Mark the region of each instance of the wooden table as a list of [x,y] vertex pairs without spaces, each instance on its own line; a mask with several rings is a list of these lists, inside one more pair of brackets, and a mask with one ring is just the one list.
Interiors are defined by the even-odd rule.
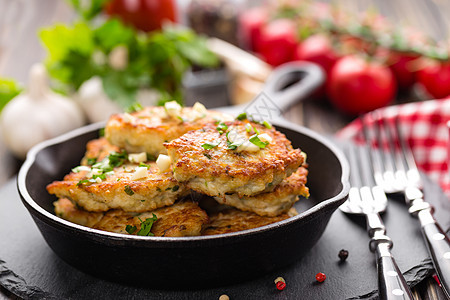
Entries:
[[[38,40],[37,32],[39,28],[58,22],[70,22],[74,17],[74,13],[64,0],[0,0],[0,76],[13,78],[26,85],[28,70],[33,63],[42,61],[46,55]],[[398,0],[394,1],[382,0],[341,0],[338,4],[352,11],[357,12],[375,8],[395,24],[412,26],[418,28],[436,40],[444,40],[448,37],[450,26],[450,0]],[[327,102],[311,101],[306,101],[296,105],[285,115],[287,119],[310,128],[320,133],[329,135],[333,134],[350,122],[351,118],[338,114]],[[22,162],[13,157],[6,148],[0,135],[0,187],[16,174]],[[434,280],[430,279],[419,285],[415,290],[417,299],[445,299],[442,293],[436,286]],[[0,298],[16,298],[7,291],[0,287]],[[178,0],[184,1],[182,7],[186,7],[187,0]]]

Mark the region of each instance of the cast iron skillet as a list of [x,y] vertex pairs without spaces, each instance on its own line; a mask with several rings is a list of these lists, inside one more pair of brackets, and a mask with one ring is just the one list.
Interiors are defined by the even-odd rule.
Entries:
[[[339,150],[323,137],[303,127],[290,123],[279,118],[272,123],[291,140],[294,147],[299,147],[308,154],[309,173],[308,181],[311,197],[297,202],[296,207],[300,214],[289,219],[259,228],[221,235],[177,238],[165,237],[146,237],[105,232],[74,224],[56,216],[53,211],[54,196],[48,194],[45,188],[48,183],[62,178],[74,166],[78,165],[85,151],[85,146],[88,141],[98,137],[99,130],[105,123],[98,123],[86,126],[35,146],[29,153],[18,175],[18,189],[23,202],[48,244],[58,256],[71,265],[89,274],[114,281],[150,287],[177,289],[224,285],[253,278],[289,264],[302,257],[320,238],[333,212],[346,200],[349,188],[347,163]],[[315,65],[305,64],[300,66],[290,65],[277,70],[267,85],[272,90],[265,90],[285,110],[294,99],[303,98],[320,83],[321,73]],[[314,80],[308,76],[315,73],[320,75]],[[291,84],[293,78],[301,79],[299,83]],[[290,85],[288,93],[280,92]],[[297,93],[292,93],[292,88],[297,89]]]

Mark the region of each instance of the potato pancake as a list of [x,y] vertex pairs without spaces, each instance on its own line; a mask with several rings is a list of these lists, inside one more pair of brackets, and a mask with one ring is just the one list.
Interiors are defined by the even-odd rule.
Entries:
[[213,123],[219,120],[224,121],[233,119],[231,116],[218,112],[206,110],[202,104],[200,109],[197,104],[192,107],[184,107],[174,112],[165,107],[147,107],[137,112],[118,114],[112,116],[107,123],[105,129],[105,136],[111,144],[125,149],[129,152],[144,152],[156,157],[160,154],[168,153],[163,144],[179,137],[189,131],[199,129],[203,127],[207,124]]
[[175,180],[186,184],[190,188],[200,193],[215,197],[221,197],[226,194],[235,193],[239,196],[250,196],[273,190],[276,186],[298,169],[304,162],[305,156],[300,149],[294,149],[285,135],[279,132],[272,127],[266,126],[247,121],[235,121],[233,122],[224,122],[217,125],[205,127],[199,130],[191,131],[172,141],[164,144],[172,161]]
[[309,189],[305,186],[308,172],[306,168],[300,167],[297,171],[277,185],[273,191],[259,194],[254,196],[240,196],[236,194],[225,194],[221,196],[213,197],[217,202],[231,206],[243,211],[248,211],[253,212],[261,216],[265,216],[274,217],[289,211],[295,202],[299,201],[299,196],[308,197],[309,195]]
[[55,209],[55,213],[62,218],[77,224],[101,230],[118,233],[131,234],[126,230],[127,225],[131,227],[136,226],[132,234],[137,234],[141,228],[142,222],[156,214],[156,220],[153,224],[150,232],[156,236],[174,237],[189,236],[197,236],[201,234],[202,227],[210,221],[207,215],[194,201],[179,201],[168,207],[161,208],[151,211],[140,213],[136,213],[126,212],[122,210],[111,210],[107,212],[90,212],[77,208],[75,204],[66,198],[62,198],[54,203]]
[[230,233],[260,227],[284,220],[296,215],[298,214],[293,207],[288,212],[275,217],[260,216],[251,212],[246,212],[235,209],[229,209],[210,216],[210,223],[203,228],[202,235],[210,235]]

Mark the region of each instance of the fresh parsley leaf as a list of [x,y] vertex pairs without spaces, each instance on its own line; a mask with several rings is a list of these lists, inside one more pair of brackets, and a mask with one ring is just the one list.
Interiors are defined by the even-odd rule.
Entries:
[[264,148],[269,144],[268,142],[264,142],[260,140],[257,134],[256,134],[252,136],[251,136],[249,140],[252,143],[262,149],[263,148]]
[[125,193],[129,195],[130,196],[131,196],[135,193],[134,192],[130,186],[129,185],[125,185],[124,189]]
[[136,226],[126,225],[125,231],[126,230],[129,234],[133,234],[137,229],[137,228]]
[[142,236],[154,236],[154,234],[150,232],[152,227],[154,223],[157,219],[157,217],[154,213],[152,217],[153,218],[148,218],[144,221],[143,221],[138,217],[141,222],[141,227],[139,231],[138,230],[137,235]]
[[89,20],[93,18],[103,11],[103,6],[111,0],[92,0],[88,1],[78,0],[71,0],[69,1],[74,8],[84,19]]
[[205,143],[201,145],[204,149],[208,150],[212,149],[216,147],[220,144],[220,141],[214,141],[216,142],[206,143]]
[[0,112],[6,104],[23,90],[14,80],[0,77]]
[[107,159],[109,163],[110,167],[114,168],[115,167],[119,167],[125,163],[127,160],[128,162],[128,154],[126,150],[122,150],[121,152],[112,152],[108,155]]

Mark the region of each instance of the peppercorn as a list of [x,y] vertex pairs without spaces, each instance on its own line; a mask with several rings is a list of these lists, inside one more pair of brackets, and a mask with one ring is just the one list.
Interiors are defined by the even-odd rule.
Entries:
[[341,261],[345,261],[347,258],[349,254],[350,253],[346,250],[344,249],[342,249],[340,250],[338,255]]
[[285,278],[279,277],[275,279],[276,288],[281,291],[282,290],[284,290],[286,286],[286,283],[284,279]]
[[322,282],[326,279],[326,275],[324,273],[320,272],[318,273],[317,273],[315,277],[318,282]]

